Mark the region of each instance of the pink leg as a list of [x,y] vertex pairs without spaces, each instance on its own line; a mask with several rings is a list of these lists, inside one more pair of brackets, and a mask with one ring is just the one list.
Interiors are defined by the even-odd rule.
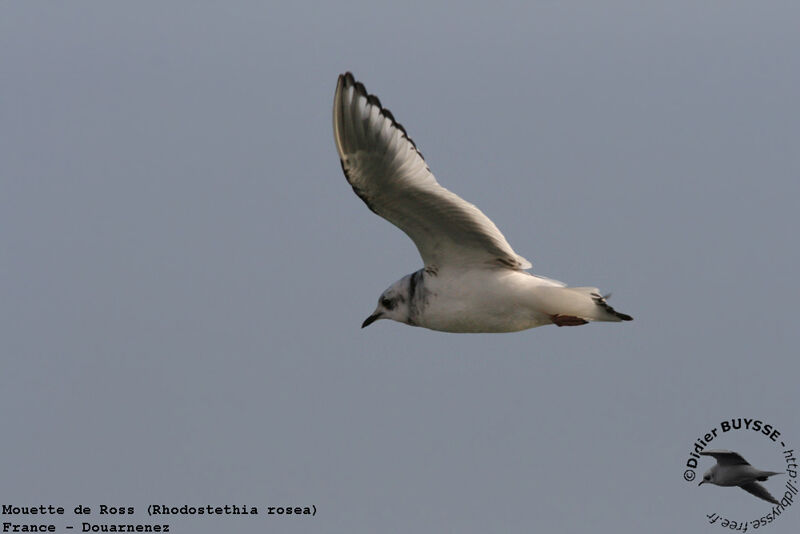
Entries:
[[557,314],[550,317],[553,323],[560,327],[565,326],[578,326],[588,324],[588,321],[576,316],[562,315]]

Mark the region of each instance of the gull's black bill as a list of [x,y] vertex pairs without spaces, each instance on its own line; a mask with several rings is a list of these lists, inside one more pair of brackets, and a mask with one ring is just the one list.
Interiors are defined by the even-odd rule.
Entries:
[[368,326],[377,320],[381,318],[381,313],[376,313],[370,316],[363,322],[361,327],[362,329]]

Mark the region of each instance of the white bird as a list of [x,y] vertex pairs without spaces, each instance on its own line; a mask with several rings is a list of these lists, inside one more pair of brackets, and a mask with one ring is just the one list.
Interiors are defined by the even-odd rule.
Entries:
[[710,450],[699,453],[703,455],[715,457],[717,463],[704,474],[703,479],[698,485],[709,483],[721,486],[737,486],[750,493],[762,499],[775,504],[780,504],[768,491],[765,487],[756,481],[765,481],[771,476],[782,473],[756,469],[739,454],[728,450]]
[[447,332],[512,332],[549,324],[576,326],[592,321],[630,321],[632,317],[614,310],[596,287],[568,287],[563,283],[526,272],[532,266],[526,259],[516,254],[494,223],[475,206],[439,185],[413,142],[387,109],[348,72],[338,77],[333,108],[334,138],[345,176],[355,192],[371,210],[403,230],[414,241],[425,267],[400,279],[381,294],[376,310],[362,323],[362,328],[379,319],[390,319],[406,324]]

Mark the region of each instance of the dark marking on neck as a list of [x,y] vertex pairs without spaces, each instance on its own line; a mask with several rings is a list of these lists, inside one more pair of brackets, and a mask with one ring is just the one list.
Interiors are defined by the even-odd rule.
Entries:
[[[418,307],[421,303],[423,299],[422,297],[424,290],[423,268],[410,275],[409,282],[409,293],[408,312],[407,323],[411,325],[416,325],[416,321],[419,315],[419,311]],[[418,298],[418,291],[420,299]]]

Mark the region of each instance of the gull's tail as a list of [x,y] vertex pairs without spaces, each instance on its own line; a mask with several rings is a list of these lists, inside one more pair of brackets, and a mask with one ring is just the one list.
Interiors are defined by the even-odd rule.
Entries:
[[604,311],[609,318],[605,319],[596,319],[599,320],[622,321],[631,321],[633,320],[632,316],[622,313],[617,311],[607,303],[607,299],[612,295],[608,294],[603,297],[596,288],[575,288],[578,289],[584,289],[593,290],[590,294],[595,304]]
[[597,288],[591,287],[542,287],[537,290],[543,307],[551,316],[553,323],[559,326],[576,326],[592,321],[617,322],[634,320],[631,316],[617,311],[607,303],[606,297],[601,294]]
[[765,471],[761,471],[758,478],[756,478],[756,480],[761,481],[765,481],[769,478],[768,477],[780,474],[784,474],[780,472]]

